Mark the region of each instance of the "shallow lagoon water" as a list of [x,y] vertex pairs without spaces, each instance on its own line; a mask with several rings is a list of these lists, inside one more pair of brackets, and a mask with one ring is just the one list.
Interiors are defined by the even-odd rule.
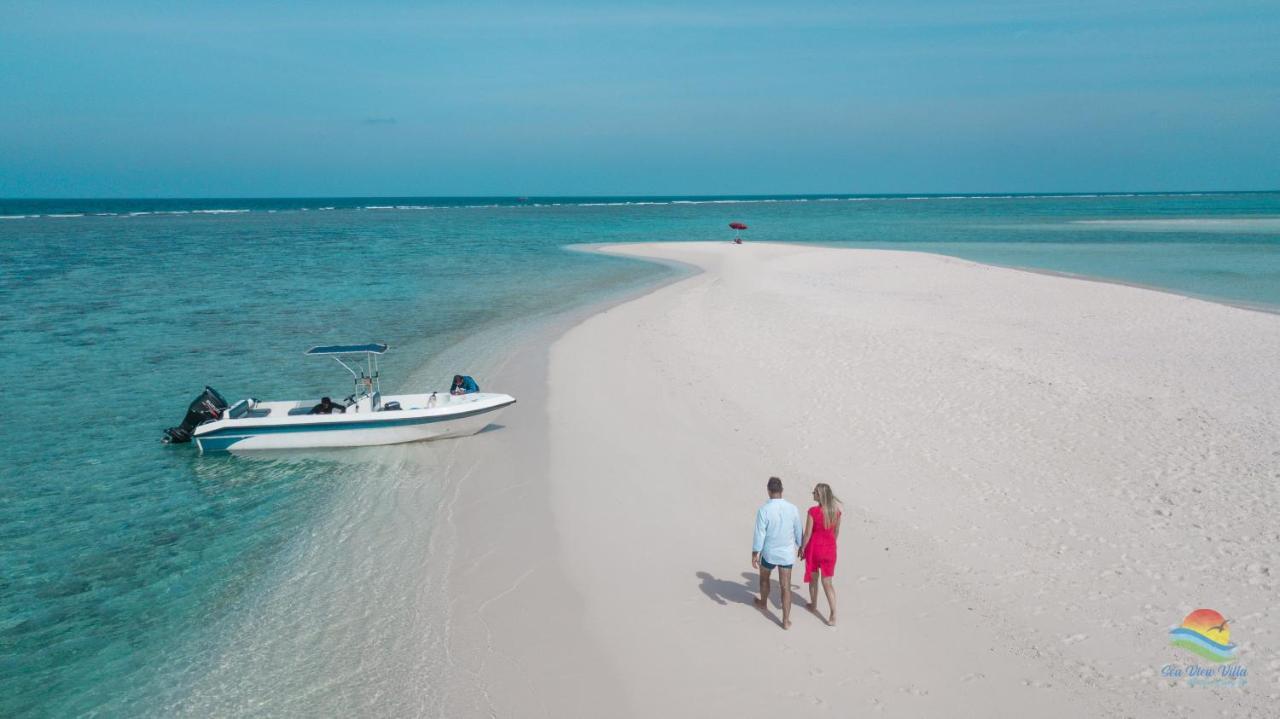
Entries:
[[[374,340],[393,345],[383,364],[387,391],[441,387],[452,371],[486,366],[458,350],[469,336],[488,337],[470,351],[489,354],[530,322],[668,276],[665,267],[565,250],[566,245],[595,242],[729,239],[728,221],[748,222],[747,240],[801,241],[941,252],[984,262],[1097,276],[1234,302],[1280,307],[1280,193],[1214,195],[893,198],[541,198],[93,201],[0,201],[0,366],[7,380],[0,389],[0,685],[0,716],[48,716],[155,711],[221,685],[203,681],[224,633],[241,632],[257,606],[292,601],[282,586],[306,566],[309,587],[396,572],[369,559],[326,565],[327,547],[343,540],[343,521],[375,521],[405,491],[431,504],[432,472],[447,472],[447,442],[381,461],[363,451],[258,458],[198,457],[187,447],[162,447],[159,432],[180,420],[187,403],[207,383],[232,399],[346,396],[350,383],[333,363],[301,357],[311,344]],[[302,695],[328,691],[339,702],[361,675],[319,650],[306,670],[277,690]],[[392,563],[427,534],[383,536]],[[366,633],[430,630],[383,616]],[[275,633],[306,631],[292,624],[251,627],[268,649]],[[387,652],[385,669],[415,661],[417,648]]]

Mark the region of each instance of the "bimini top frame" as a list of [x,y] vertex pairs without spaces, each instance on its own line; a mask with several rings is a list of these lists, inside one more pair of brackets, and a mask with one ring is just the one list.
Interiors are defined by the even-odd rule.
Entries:
[[[388,349],[388,345],[381,343],[367,343],[363,344],[321,346],[312,347],[304,353],[308,356],[330,356],[351,374],[359,395],[369,395],[380,392],[380,376],[378,367],[377,356],[385,353]],[[355,367],[343,361],[344,355]],[[358,359],[359,354],[365,356],[363,362]],[[352,357],[357,357],[353,362]]]
[[319,346],[313,347],[306,351],[305,355],[345,355],[369,353],[374,354],[384,354],[388,349],[388,345],[380,343],[369,343],[365,344]]

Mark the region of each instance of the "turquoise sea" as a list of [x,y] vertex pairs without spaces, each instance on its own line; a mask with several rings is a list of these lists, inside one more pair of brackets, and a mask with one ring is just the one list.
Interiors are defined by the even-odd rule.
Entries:
[[[189,447],[162,447],[160,437],[206,383],[228,395],[287,398],[345,394],[343,375],[300,354],[312,344],[376,340],[393,345],[383,365],[387,391],[442,385],[472,336],[485,335],[491,346],[550,316],[667,278],[672,269],[564,249],[569,245],[592,242],[730,240],[729,221],[747,222],[746,239],[935,251],[989,263],[1073,273],[1145,285],[1216,300],[1280,310],[1280,193],[1207,194],[569,198],[346,198],[171,200],[0,200],[0,408],[0,717],[161,714],[201,686],[198,665],[216,654],[212,628],[233,626],[288,576],[291,561],[323,562],[324,539],[313,530],[318,519],[380,487],[367,466],[343,460],[343,452],[264,460],[196,456]],[[285,692],[341,691],[342,677],[311,675],[276,689]],[[430,471],[411,480],[430,485]]]

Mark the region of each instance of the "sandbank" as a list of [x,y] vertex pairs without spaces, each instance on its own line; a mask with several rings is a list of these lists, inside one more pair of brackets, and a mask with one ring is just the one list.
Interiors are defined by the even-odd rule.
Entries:
[[[1280,316],[1137,288],[994,267],[932,254],[753,243],[671,243],[604,247],[598,251],[696,266],[701,272],[591,316],[508,370],[528,389],[500,432],[485,432],[458,452],[475,466],[452,501],[445,527],[461,539],[450,579],[453,666],[470,678],[450,715],[545,716],[846,715],[921,716],[1267,716],[1280,698],[1280,652],[1274,603],[1280,534],[1275,521],[1280,477]],[[829,482],[846,504],[838,570],[840,625],[832,627],[797,606],[791,631],[779,628],[776,595],[769,616],[751,607],[750,522],[774,473],[803,510],[814,482]],[[1228,615],[1249,681],[1244,688],[1193,687],[1161,676],[1162,666],[1197,661],[1169,644],[1168,630],[1199,606]]]

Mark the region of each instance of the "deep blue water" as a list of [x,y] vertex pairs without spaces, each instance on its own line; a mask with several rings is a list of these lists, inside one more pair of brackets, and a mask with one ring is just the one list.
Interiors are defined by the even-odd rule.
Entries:
[[178,200],[0,200],[0,431],[0,716],[64,716],[90,713],[113,697],[118,706],[146,706],[146,695],[121,704],[119,697],[146,691],[147,682],[200,628],[241,611],[242,599],[262,590],[290,542],[329,502],[353,470],[325,457],[270,461],[196,457],[188,448],[160,446],[160,430],[179,421],[186,404],[207,383],[228,395],[291,398],[345,393],[346,383],[329,365],[300,356],[312,344],[375,340],[393,345],[383,364],[387,392],[404,388],[440,351],[481,330],[523,323],[666,275],[669,270],[634,261],[566,251],[565,245],[590,242],[730,239],[732,219],[748,223],[747,240],[800,241],[936,251],[993,263],[1094,275],[1228,301],[1280,307],[1280,192],[1239,194],[1087,196],[676,198],[346,198]]

